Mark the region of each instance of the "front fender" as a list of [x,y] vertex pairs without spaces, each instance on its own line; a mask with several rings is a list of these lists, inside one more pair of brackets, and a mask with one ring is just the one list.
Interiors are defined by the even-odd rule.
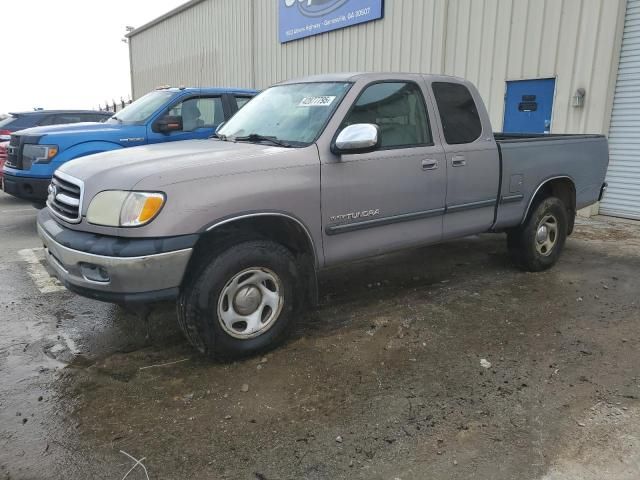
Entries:
[[61,164],[74,159],[94,154],[108,151],[117,150],[124,148],[122,145],[116,143],[103,141],[91,141],[74,145],[60,153],[59,157],[55,159],[53,163],[57,163]]

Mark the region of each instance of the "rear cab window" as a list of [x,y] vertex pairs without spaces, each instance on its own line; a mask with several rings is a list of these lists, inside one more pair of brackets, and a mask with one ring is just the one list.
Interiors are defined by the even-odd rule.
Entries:
[[482,125],[476,104],[468,88],[462,84],[445,82],[433,82],[432,87],[433,91],[438,108],[445,138],[447,144],[452,145],[468,144],[476,141],[482,135]]

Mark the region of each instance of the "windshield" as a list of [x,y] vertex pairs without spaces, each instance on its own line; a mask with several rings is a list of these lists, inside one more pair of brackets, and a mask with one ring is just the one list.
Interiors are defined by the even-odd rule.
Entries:
[[172,98],[175,93],[170,91],[155,91],[147,94],[134,102],[130,105],[115,114],[108,122],[113,123],[121,122],[132,123],[142,123],[147,121],[158,109]]
[[220,138],[229,140],[254,139],[258,137],[269,137],[294,146],[307,145],[315,141],[352,84],[348,83],[325,82],[327,83],[306,83],[282,85],[269,88],[253,99],[217,132]]

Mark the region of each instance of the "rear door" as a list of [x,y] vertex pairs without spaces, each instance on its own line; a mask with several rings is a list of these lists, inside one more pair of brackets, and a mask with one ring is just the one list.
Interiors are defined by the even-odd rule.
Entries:
[[342,120],[335,136],[348,125],[363,123],[377,124],[381,131],[382,146],[372,153],[332,155],[322,159],[321,171],[322,193],[322,218],[326,264],[373,255],[409,246],[439,241],[442,234],[442,216],[444,212],[446,173],[443,148],[434,139],[430,123],[434,113],[430,102],[425,102],[424,82],[391,80],[369,84],[364,87],[350,110]]
[[156,121],[153,121],[148,129],[148,143],[160,143],[170,141],[176,141],[192,139],[202,139],[211,137],[218,125],[222,123],[229,116],[227,103],[223,99],[221,95],[215,96],[202,96],[182,98],[157,117],[156,120],[166,115],[182,117],[183,127],[182,131],[171,132],[167,134],[155,131],[154,126]]
[[490,127],[490,121],[477,91],[471,91],[465,84],[452,81],[435,81],[431,85],[442,126],[447,172],[446,212],[444,220],[443,233],[444,238],[452,238],[481,232],[489,229],[493,224],[498,193],[500,169],[497,145]]

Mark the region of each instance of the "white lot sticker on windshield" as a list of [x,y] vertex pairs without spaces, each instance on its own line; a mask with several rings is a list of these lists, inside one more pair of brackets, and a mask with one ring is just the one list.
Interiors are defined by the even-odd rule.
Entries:
[[298,106],[299,107],[327,107],[331,105],[336,98],[336,96],[314,96],[312,97],[306,97],[302,99]]

